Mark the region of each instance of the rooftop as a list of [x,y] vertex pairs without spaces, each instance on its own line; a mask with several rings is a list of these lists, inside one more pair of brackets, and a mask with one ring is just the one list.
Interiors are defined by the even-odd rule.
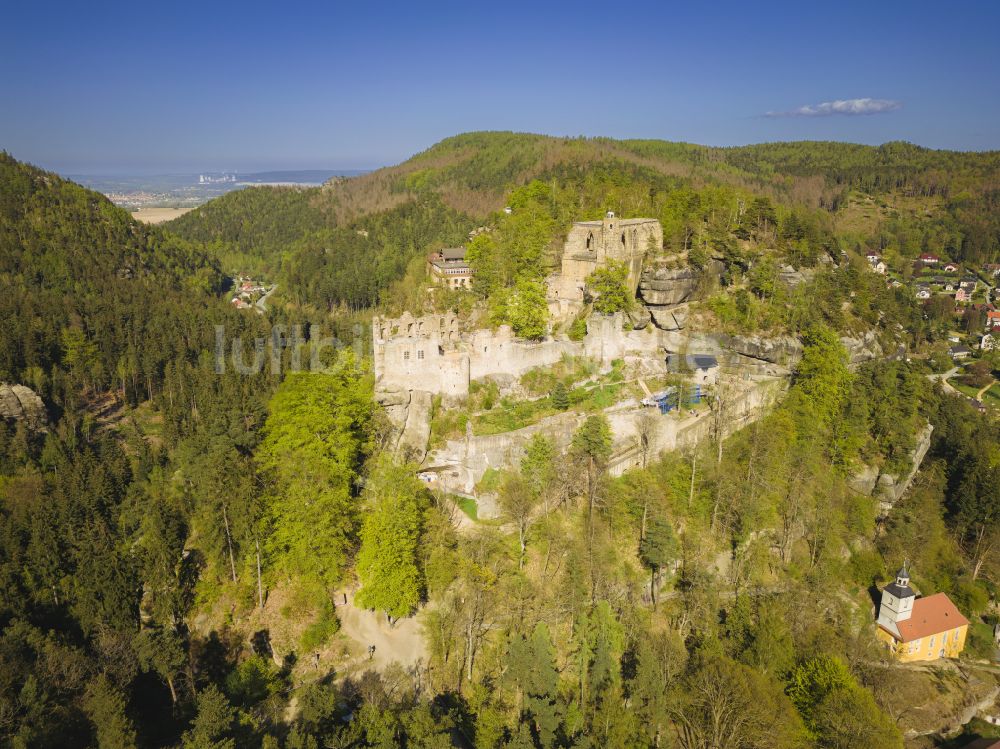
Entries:
[[[713,355],[705,354],[688,354],[686,357],[686,365],[688,369],[695,370],[705,370],[714,368],[719,366],[717,358]],[[681,362],[679,354],[669,354],[667,358],[668,369],[672,371],[677,371],[681,369]]]
[[946,594],[942,592],[918,599],[914,602],[911,615],[909,619],[897,622],[901,641],[906,642],[914,641],[924,637],[952,630],[959,627],[970,623],[950,600]]
[[466,251],[465,247],[460,247],[456,248],[445,248],[440,250],[441,258],[447,261],[460,261],[465,259]]

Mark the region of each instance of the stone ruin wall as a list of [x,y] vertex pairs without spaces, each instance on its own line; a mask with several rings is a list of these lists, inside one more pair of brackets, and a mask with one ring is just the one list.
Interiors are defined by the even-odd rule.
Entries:
[[646,253],[649,249],[660,250],[663,244],[662,228],[656,219],[621,219],[609,215],[600,221],[580,222],[573,224],[567,236],[562,253],[560,270],[548,280],[550,310],[559,317],[575,314],[583,305],[586,278],[599,266],[611,261],[624,262],[629,269],[628,284],[633,296],[637,290]]
[[[587,418],[587,413],[567,412],[548,417],[535,424],[515,431],[492,435],[472,436],[448,441],[444,447],[429,454],[425,465],[439,476],[438,486],[447,491],[473,496],[475,487],[489,468],[500,470],[519,466],[527,444],[535,434],[543,434],[552,440],[558,451],[562,452],[568,449],[573,434]],[[608,469],[610,475],[617,476],[642,464],[642,452],[639,447],[640,420],[647,419],[649,424],[647,461],[653,462],[660,453],[695,445],[713,438],[713,417],[707,409],[681,419],[676,412],[662,416],[656,409],[642,406],[634,401],[627,401],[605,411],[612,431],[614,446]],[[783,379],[768,379],[757,382],[733,398],[729,406],[729,417],[724,432],[726,437],[765,414],[785,383]]]
[[462,336],[458,318],[454,315],[433,315],[417,318],[407,312],[397,319],[374,317],[373,322],[373,360],[377,386],[382,391],[397,391],[417,390],[453,397],[462,397],[468,393],[469,373],[469,358],[461,351]]
[[431,315],[418,318],[406,313],[398,319],[376,317],[373,321],[373,358],[377,390],[382,392],[403,391],[423,391],[458,400],[468,395],[470,382],[490,376],[518,377],[531,369],[555,364],[565,355],[588,356],[600,362],[602,367],[608,367],[613,359],[622,357],[625,347],[621,315],[592,317],[588,326],[588,334],[583,342],[549,339],[537,342],[516,339],[507,325],[496,330],[482,329],[467,333],[461,331],[458,319],[455,315]]

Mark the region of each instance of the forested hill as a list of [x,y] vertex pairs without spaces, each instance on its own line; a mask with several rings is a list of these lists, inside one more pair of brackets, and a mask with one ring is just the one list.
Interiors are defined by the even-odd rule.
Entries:
[[[463,240],[460,228],[482,224],[511,201],[511,192],[536,180],[545,181],[573,211],[557,220],[572,220],[611,208],[623,215],[653,215],[668,229],[668,248],[685,246],[688,238],[714,221],[713,234],[733,232],[737,226],[719,226],[719,214],[736,217],[740,207],[761,196],[787,212],[798,211],[812,221],[851,231],[850,247],[894,247],[906,258],[927,251],[942,253],[954,261],[990,262],[1000,251],[1000,154],[937,151],[899,142],[876,147],[826,142],[775,143],[735,148],[716,148],[662,141],[565,138],[487,131],[448,138],[403,163],[313,189],[259,188],[228,194],[167,224],[170,230],[190,240],[210,243],[227,268],[245,265],[261,267],[275,278],[288,280],[321,274],[341,276],[338,281],[297,287],[295,302],[324,307],[376,304],[387,286],[402,275],[408,261],[432,247]],[[852,197],[875,198],[886,205],[889,221],[874,220],[859,227],[850,209]],[[403,216],[419,215],[421,226],[402,243],[360,242],[356,236],[393,235]],[[912,214],[903,227],[892,215],[898,201],[911,201]],[[374,282],[359,290],[348,279],[357,275]],[[680,188],[697,193],[693,199],[673,199]]]
[[83,391],[100,392],[115,384],[133,401],[145,399],[158,390],[171,361],[193,360],[201,350],[211,350],[212,324],[237,315],[228,311],[219,296],[223,279],[217,261],[201,247],[156,228],[138,222],[101,195],[0,153],[0,288],[0,382],[17,382],[30,386],[51,403],[61,407]]

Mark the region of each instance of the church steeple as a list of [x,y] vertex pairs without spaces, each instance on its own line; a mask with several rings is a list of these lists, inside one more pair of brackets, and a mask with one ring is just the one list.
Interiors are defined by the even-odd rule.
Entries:
[[910,618],[916,593],[909,587],[910,577],[905,560],[903,565],[896,575],[895,581],[886,586],[883,590],[878,620],[881,625],[898,635],[897,622],[904,621]]
[[896,585],[902,588],[908,588],[910,577],[907,568],[907,560],[904,560],[903,565],[897,573],[896,576]]

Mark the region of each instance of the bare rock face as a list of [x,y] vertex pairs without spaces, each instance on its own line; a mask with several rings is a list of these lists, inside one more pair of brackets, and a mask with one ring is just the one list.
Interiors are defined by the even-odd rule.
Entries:
[[43,433],[47,431],[48,417],[43,401],[34,391],[24,385],[0,383],[0,418],[22,422],[31,430]]
[[654,325],[661,330],[668,331],[675,331],[682,330],[687,317],[687,313],[683,311],[660,307],[651,307],[649,309]]
[[377,391],[374,398],[383,408],[392,426],[392,434],[390,444],[394,446],[395,452],[406,460],[420,463],[425,456],[430,433],[430,425],[432,406],[432,395],[427,391],[414,391],[397,390],[393,391]]
[[842,337],[841,341],[849,353],[849,365],[852,369],[865,362],[882,357],[884,352],[874,331],[868,330],[860,338]]
[[405,424],[397,445],[397,452],[409,461],[418,463],[424,460],[430,435],[430,426],[432,407],[432,397],[428,391],[410,391],[410,400]]
[[723,345],[729,350],[740,355],[768,362],[785,365],[793,364],[801,357],[802,345],[798,339],[788,336],[782,336],[766,338],[759,336],[732,336],[723,340]]
[[779,277],[781,281],[789,287],[793,288],[812,279],[815,274],[815,270],[808,268],[801,268],[797,269],[790,265],[785,265],[779,271]]
[[909,455],[910,467],[905,475],[895,475],[881,472],[877,467],[864,464],[858,467],[848,478],[848,482],[852,489],[866,496],[876,497],[879,501],[881,515],[887,515],[895,504],[910,487],[925,458],[930,446],[933,426],[928,422],[917,436],[915,445]]
[[635,308],[627,313],[629,322],[634,330],[640,330],[646,328],[649,324],[651,320],[651,312],[645,306],[639,305],[634,305]]
[[690,267],[680,268],[657,268],[644,270],[639,283],[639,295],[646,304],[656,306],[672,306],[691,300],[695,295],[701,280],[704,276],[719,276],[725,268],[719,260],[712,260],[700,271]]

